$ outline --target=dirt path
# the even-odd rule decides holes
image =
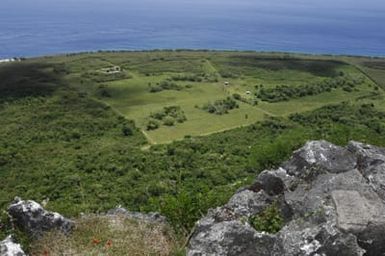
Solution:
[[[208,72],[213,73],[217,73],[219,74],[218,70],[216,69],[208,59],[206,59],[206,67]]]

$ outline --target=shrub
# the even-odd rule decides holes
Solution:
[[[179,74],[181,75],[176,75],[171,77],[172,80],[177,81],[185,81],[196,82],[200,82],[204,79],[199,75],[195,74]]]
[[[132,128],[125,125],[122,127],[122,132],[124,136],[129,136],[133,135],[133,132]]]
[[[173,126],[175,123],[175,119],[173,117],[169,116],[168,116],[164,118],[163,123],[164,125],[169,126]]]
[[[149,120],[146,126],[146,129],[149,130],[154,130],[159,128],[159,122],[153,119],[152,119],[150,120]]]
[[[160,121],[165,125],[167,126],[171,126],[175,125],[175,122],[182,123],[186,121],[187,119],[182,109],[178,106],[168,106],[163,108],[163,110],[157,112],[151,113],[150,117],[154,120],[154,119]],[[157,127],[155,129],[159,127],[159,122]]]
[[[281,212],[277,205],[277,203],[273,203],[273,204],[266,208],[265,210],[258,214],[254,216],[250,217],[249,221],[252,226],[253,227],[258,231],[262,231],[273,234],[278,232],[283,226],[284,224],[284,220],[282,216]]]
[[[174,82],[167,80],[165,80],[161,82],[156,84],[155,86],[151,86],[150,84],[150,92],[154,93],[159,92],[165,90],[181,90],[183,87],[179,85]]]
[[[99,93],[100,97],[104,97],[106,98],[111,97],[111,95],[107,89],[105,88],[101,89],[100,88]]]
[[[209,113],[220,115],[229,113],[228,112],[228,111],[239,107],[239,106],[235,100],[230,97],[225,98],[227,99],[222,100],[218,100],[213,103],[208,103],[201,108]]]
[[[242,99],[240,94],[236,93],[234,93],[233,96],[234,99],[237,100],[241,100]]]
[[[347,92],[352,92],[353,91],[352,87],[348,86],[344,86],[342,89]]]
[[[151,93],[155,93],[157,92],[164,91],[162,90],[164,89],[159,86],[151,86],[149,90],[150,90]]]

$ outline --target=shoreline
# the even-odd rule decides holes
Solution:
[[[43,55],[29,56],[21,56],[10,58],[0,58],[0,63],[4,63],[24,60],[25,59],[34,59],[47,58],[69,56],[73,56],[86,54],[109,53],[129,53],[162,52],[209,52],[216,53],[214,52],[243,53],[249,53],[272,54],[286,54],[302,56],[310,56],[317,57],[315,56],[326,57],[345,57],[360,58],[381,59],[385,59],[385,55],[365,55],[343,54],[319,53],[315,53],[295,51],[270,51],[248,50],[224,49],[190,49],[186,48],[171,49],[163,48],[165,49],[136,49],[132,50],[128,49],[112,49],[84,51],[61,53],[56,53]]]

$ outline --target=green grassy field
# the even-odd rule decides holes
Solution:
[[[306,56],[298,55],[239,52],[156,51],[147,52],[98,53],[51,57],[40,61],[61,66],[64,77],[73,86],[110,106],[119,113],[128,119],[134,120],[136,124],[143,132],[150,144],[160,144],[182,139],[187,136],[205,135],[247,125],[263,120],[269,116],[286,116],[293,113],[311,110],[328,104],[349,101],[355,102],[357,98],[361,98],[372,93],[382,93],[382,90],[374,92],[375,84],[368,76],[342,58]],[[364,77],[365,82],[361,84],[352,92],[348,92],[338,89],[314,95],[295,98],[282,102],[267,102],[258,100],[255,94],[258,90],[256,86],[263,86],[263,88],[274,88],[283,84],[292,87],[302,86],[308,84],[320,82],[337,77],[339,73],[352,77]],[[162,125],[157,129],[147,131],[146,127],[152,113],[159,111],[168,106],[180,106],[187,118],[186,122],[169,126]],[[257,105],[238,101],[239,108],[232,110],[227,114],[221,115],[211,114],[201,109],[205,104],[228,97],[237,94],[248,101],[259,101]],[[163,81],[171,80],[179,76],[185,77],[185,80],[176,80],[174,83],[181,87],[177,90],[164,90],[157,92],[150,92],[150,88]],[[124,73],[124,77],[116,77],[112,75],[100,75],[100,69],[119,65]]]

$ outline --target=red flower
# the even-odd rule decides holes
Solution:
[[[93,238],[92,240],[92,244],[96,245],[100,244],[101,241],[99,239]]]
[[[110,240],[108,240],[105,245],[106,249],[108,249],[112,247],[112,241]]]

